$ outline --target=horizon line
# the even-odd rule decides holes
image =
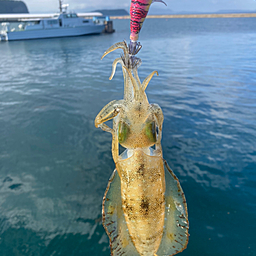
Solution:
[[[247,18],[256,17],[256,13],[223,13],[219,14],[218,13],[214,14],[177,14],[151,15],[147,15],[147,18]],[[120,16],[111,16],[110,14],[110,19],[130,19],[130,15]]]

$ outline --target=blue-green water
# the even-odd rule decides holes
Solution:
[[[0,43],[0,235],[0,256],[35,256],[110,255],[107,237],[101,223],[101,202],[109,178],[114,168],[111,152],[111,135],[94,127],[94,118],[103,106],[112,100],[123,98],[123,80],[120,66],[112,82],[108,80],[111,70],[111,63],[120,53],[114,52],[101,61],[100,57],[107,48],[117,42],[129,38],[129,20],[113,21],[117,33],[106,35]],[[234,19],[146,19],[140,38],[143,47],[139,55],[143,62],[139,70],[141,78],[145,78],[151,71],[158,70],[160,75],[153,78],[147,89],[148,98],[151,103],[157,103],[162,107],[165,117],[162,140],[164,156],[180,181],[187,199],[190,225],[190,240],[187,249],[179,255],[187,256],[227,256],[256,255],[256,115],[256,41],[255,18]]]

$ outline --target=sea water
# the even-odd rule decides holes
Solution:
[[[58,256],[110,255],[109,242],[101,222],[101,204],[108,180],[115,167],[111,155],[111,135],[94,127],[94,118],[104,105],[113,100],[123,98],[123,80],[120,65],[113,80],[109,82],[112,61],[122,53],[115,50],[101,61],[100,57],[106,49],[115,43],[129,38],[129,20],[114,20],[115,33],[80,37],[8,42],[1,42],[0,49],[0,256]],[[149,19],[145,21],[140,37],[143,47],[138,56],[142,59],[142,65],[139,69],[141,80],[154,70],[159,71],[159,77],[155,76],[146,90],[150,103],[159,103],[165,116],[162,141],[164,157],[179,179],[187,199],[190,227],[189,247],[179,255],[190,256],[227,256],[256,255],[256,115],[256,41],[255,18],[221,19]]]

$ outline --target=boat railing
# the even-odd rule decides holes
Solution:
[[[8,41],[8,36],[7,32],[2,30],[1,32],[0,30],[0,41]]]
[[[105,22],[109,20],[109,17],[107,16],[101,16],[97,17],[99,16],[95,17],[94,15],[93,20],[93,21],[95,24],[104,25],[107,23]]]
[[[10,28],[10,23],[8,22],[5,22],[1,23],[0,31],[3,32],[8,32]]]

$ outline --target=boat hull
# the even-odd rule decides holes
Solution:
[[[7,41],[20,40],[38,39],[45,38],[66,37],[73,36],[79,36],[91,34],[100,34],[104,29],[104,25],[90,25],[86,26],[62,28],[57,28],[43,29],[37,30],[19,31],[7,32]]]

